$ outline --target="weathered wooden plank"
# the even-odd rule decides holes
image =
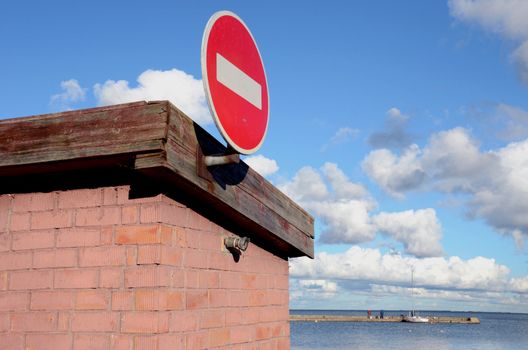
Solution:
[[[115,154],[144,152],[159,149],[163,146],[163,142],[166,138],[167,122],[166,103],[148,104],[146,102],[103,108],[98,108],[87,110],[81,112],[77,111],[42,116],[12,119],[0,121],[0,166],[10,166],[82,158],[103,156]]]
[[[234,166],[229,166],[215,167],[211,169],[211,174],[222,178],[225,182],[237,183],[237,187],[241,188],[247,193],[254,196],[260,202],[274,212],[279,213],[286,218],[290,224],[295,226],[301,231],[313,239],[314,235],[314,222],[312,217],[303,209],[254,170],[244,164],[240,167]],[[226,148],[216,140],[208,135],[203,129],[194,123],[180,111],[173,107],[170,112],[168,137],[181,147],[191,153],[195,153],[198,146],[203,153],[207,155],[224,152]],[[244,181],[237,180],[242,176],[244,177]],[[247,172],[247,176],[241,173]]]
[[[196,155],[199,149],[206,155],[224,152],[226,148],[211,137],[201,128],[175,108],[170,112],[168,137],[166,148],[168,166],[176,173],[194,184],[211,195],[219,199],[228,207],[235,208],[241,215],[260,224],[270,232],[309,256],[313,257],[313,218],[287,197],[244,163],[211,167],[210,172],[214,182],[197,175],[197,168]]]

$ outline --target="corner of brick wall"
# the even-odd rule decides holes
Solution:
[[[164,196],[132,200],[128,198],[129,187],[116,187],[0,196],[0,343],[2,349],[161,349],[289,349],[288,294],[288,262],[254,245],[250,246],[237,263],[222,247],[222,238],[231,234],[188,208]]]

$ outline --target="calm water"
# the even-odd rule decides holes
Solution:
[[[371,323],[341,322],[291,322],[291,348],[296,350],[331,349],[466,349],[484,350],[497,349],[528,349],[528,314],[487,313],[475,312],[447,312],[427,311],[419,314],[430,316],[449,316],[478,317],[482,323],[478,325],[450,324]],[[366,315],[366,311],[335,311],[291,310],[291,314],[326,314],[349,315]],[[385,315],[398,315],[406,313],[402,311],[385,311]],[[379,315],[374,310],[372,315]]]

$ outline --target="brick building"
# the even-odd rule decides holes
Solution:
[[[288,258],[313,254],[313,219],[304,211],[244,163],[207,167],[203,163],[203,156],[226,152],[225,148],[167,101],[148,103],[144,102],[0,121],[0,349],[289,349],[288,292]],[[252,241],[246,251],[226,248],[225,239],[229,238],[249,237]]]

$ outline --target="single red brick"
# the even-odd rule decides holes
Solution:
[[[199,311],[184,310],[186,311],[175,311],[171,312],[170,317],[170,332],[186,332],[198,330],[198,328],[200,317]]]
[[[173,242],[172,241],[173,232],[172,227],[164,225],[161,225],[160,234],[160,239],[162,244],[166,245],[171,246]]]
[[[95,208],[76,209],[76,218],[75,222],[77,226],[90,226],[111,225],[120,223],[121,215],[121,211],[119,207],[99,207]]]
[[[187,291],[186,292],[186,308],[188,309],[192,309],[207,308],[208,306],[208,291],[206,290],[189,290]]]
[[[42,229],[63,228],[72,226],[72,211],[68,210],[52,210],[54,211],[37,212],[33,212],[31,218],[31,229]]]
[[[31,268],[32,262],[32,252],[7,252],[5,253],[0,253],[0,270],[13,270],[26,269]]]
[[[28,213],[17,213],[13,212],[11,215],[10,224],[10,231],[26,231],[30,229],[30,214]]]
[[[262,306],[267,305],[268,301],[268,295],[267,291],[261,290],[257,290],[255,291],[251,291],[249,297],[249,306],[253,307],[254,306]]]
[[[10,318],[8,313],[0,313],[0,332],[6,332],[10,330]]]
[[[119,246],[104,246],[102,247],[89,247],[80,249],[79,254],[79,266],[83,267],[96,266],[121,266],[125,264],[126,256],[125,251],[125,247]]]
[[[183,256],[183,252],[180,248],[174,247],[162,246],[161,249],[161,263],[165,265],[176,266],[181,266],[182,264]]]
[[[146,244],[159,243],[160,239],[158,233],[158,225],[147,225],[145,226],[121,226],[116,228],[116,240],[115,240],[117,244]]]
[[[113,239],[114,227],[112,226],[106,226],[101,229],[101,244],[104,245],[112,245],[113,243]]]
[[[184,303],[184,293],[181,291],[174,291],[163,289],[148,289],[144,290],[136,290],[135,295],[135,306],[136,310],[178,310],[183,309]]]
[[[95,246],[100,244],[100,229],[74,228],[76,229],[60,229],[57,234],[57,247],[76,247],[91,246]]]
[[[122,207],[121,211],[122,219],[122,224],[137,224],[139,220],[139,206],[133,205],[131,206],[126,206]]]
[[[133,266],[137,265],[137,246],[127,246],[126,249],[126,264],[129,266]]]
[[[108,349],[110,344],[110,335],[105,335],[83,334],[75,334],[73,348],[75,350],[85,350],[104,349]]]
[[[188,216],[190,211],[186,208],[179,206],[163,203],[159,207],[161,219],[160,217],[161,222],[182,227],[185,227],[188,220]]]
[[[8,275],[7,271],[0,271],[0,290],[7,290],[8,284],[8,278],[7,280]]]
[[[11,250],[10,249],[12,237],[12,234],[6,232],[2,232],[2,228],[0,226],[0,252],[3,252]]]
[[[135,336],[134,339],[134,345],[133,349],[136,350],[157,350],[158,348],[158,337],[156,336]]]
[[[173,239],[172,241],[173,245],[183,248],[187,247],[187,233],[185,229],[183,228],[175,227],[173,230]]]
[[[168,323],[169,313],[165,312],[127,312],[123,314],[121,321],[121,332],[126,333],[161,333],[168,332]]]
[[[159,203],[152,203],[150,204],[145,204],[141,205],[140,212],[140,222],[143,223],[156,223],[161,222],[160,207],[163,204]]]
[[[75,269],[76,270],[59,270],[55,271],[54,286],[56,288],[96,288],[98,284],[98,270],[89,270],[83,269],[79,270]]]
[[[132,336],[128,335],[118,334],[111,334],[111,344],[110,349],[115,350],[130,350],[132,345],[132,340],[133,340]]]
[[[33,268],[62,267],[72,267],[77,265],[77,251],[74,249],[59,249],[55,250],[34,251],[33,260]]]
[[[253,340],[254,331],[254,327],[250,326],[239,326],[237,327],[233,327],[229,329],[231,330],[230,337],[230,341],[232,344],[245,343],[249,342]]]
[[[73,314],[72,323],[71,327],[73,332],[110,332],[117,331],[118,327],[118,313],[102,311],[98,312],[77,312]]]
[[[134,306],[134,292],[132,291],[123,291],[119,290],[121,291],[113,291],[112,294],[112,310],[132,310]]]
[[[225,307],[229,305],[228,291],[227,291],[223,289],[209,289],[208,292],[208,296],[209,306],[210,308],[214,308]]]
[[[76,293],[75,305],[75,309],[80,310],[102,310],[107,309],[109,301],[109,293],[105,290],[100,290],[95,289],[93,290],[81,290]]]
[[[64,311],[66,312],[58,312],[58,314],[57,331],[62,332],[68,332],[70,328],[70,324],[71,316],[69,311]]]
[[[55,234],[53,230],[44,230],[42,231],[20,232],[13,233],[12,249],[15,250],[31,249],[48,248],[53,247],[55,243]]]
[[[33,291],[31,294],[31,310],[67,310],[72,309],[73,305],[73,293],[68,291],[52,290],[54,291]]]
[[[53,271],[49,270],[39,270],[37,271],[19,271],[11,272],[9,280],[9,289],[14,290],[48,289],[52,287],[53,283]]]
[[[167,267],[159,266],[141,266],[143,267],[130,268],[125,270],[125,288],[144,287],[155,287],[170,286],[171,282],[171,269]]]
[[[185,335],[185,340],[186,348],[189,349],[207,349],[210,347],[209,342],[209,333],[206,331],[200,331],[198,332],[191,333]]]
[[[71,335],[67,334],[26,334],[26,345],[25,350],[67,350],[71,349],[71,344],[72,342]]]
[[[181,288],[185,287],[185,277],[184,270],[182,269],[172,269],[172,281],[171,286],[175,288]]]
[[[11,331],[36,331],[40,332],[56,330],[57,324],[57,313],[53,312],[26,312],[24,313],[14,313],[10,315],[11,327]]]
[[[146,245],[144,246],[138,246],[137,257],[137,265],[158,264],[158,266],[161,262],[161,245]]]
[[[73,190],[58,192],[58,208],[77,208],[94,207],[102,205],[102,194],[100,189],[82,189],[78,190]]]
[[[158,350],[181,350],[185,349],[185,339],[184,335],[172,334],[168,333],[170,334],[160,334],[158,337]]]
[[[224,346],[230,343],[230,329],[228,328],[218,328],[216,329],[212,329],[210,330],[208,336],[208,343],[211,348],[214,347]]]
[[[114,187],[109,187],[107,188],[103,188],[103,205],[116,205],[117,203],[117,189]]]
[[[256,329],[255,338],[256,340],[260,340],[267,339],[271,337],[271,330],[270,326],[266,325],[257,325]]]
[[[29,292],[0,292],[0,311],[20,311],[28,309],[29,303]]]
[[[213,328],[217,328],[225,326],[225,311],[221,310],[204,310],[201,315],[200,320],[200,328],[203,329]]]
[[[101,268],[100,273],[100,280],[99,287],[104,288],[119,288],[123,286],[123,269],[116,267],[112,267],[108,268]]]
[[[14,196],[13,201],[13,211],[18,212],[28,212],[52,210],[54,207],[54,193],[34,193],[30,194],[18,194]]]

